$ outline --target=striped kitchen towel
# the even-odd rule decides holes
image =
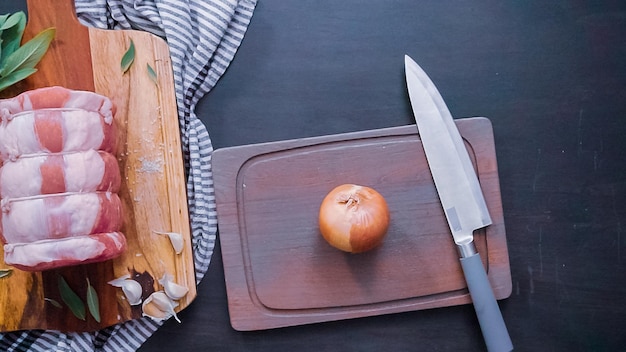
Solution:
[[[208,269],[216,239],[217,221],[211,166],[212,145],[206,128],[194,111],[197,103],[217,82],[232,60],[244,36],[256,5],[256,0],[76,0],[76,10],[80,21],[89,26],[108,29],[132,29],[148,31],[165,39],[169,45],[174,74],[176,95],[186,169],[189,175],[187,187],[193,242],[196,278],[199,283]],[[56,331],[25,331],[0,334],[0,351],[135,351],[162,325],[148,318],[142,318],[121,324],[93,333],[63,333]]]

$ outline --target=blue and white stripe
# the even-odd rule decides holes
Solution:
[[[244,36],[258,0],[75,0],[77,15],[82,23],[89,26],[106,29],[133,29],[147,31],[164,38],[168,43],[173,66],[177,103],[185,163],[189,176],[187,186],[193,242],[196,279],[199,284],[208,269],[215,244],[217,231],[217,218],[211,166],[212,144],[206,127],[194,112],[197,102],[213,88],[232,60]],[[143,318],[126,322],[94,333],[65,333],[54,331],[25,331],[0,334],[0,351],[56,351],[63,352],[86,351],[126,351],[138,349],[161,325],[148,318]]]

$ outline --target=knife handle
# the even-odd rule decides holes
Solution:
[[[475,253],[476,254],[460,259],[462,267],[472,300],[486,345],[489,352],[510,351],[514,349],[497,302],[490,285],[479,254]]]

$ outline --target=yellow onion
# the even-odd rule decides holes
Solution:
[[[330,191],[321,203],[319,214],[319,228],[322,235],[327,242],[334,247],[346,252],[355,253],[365,252],[374,248],[381,244],[386,234],[389,225],[390,217],[387,204],[383,196],[375,190],[369,187],[352,184],[343,184]]]

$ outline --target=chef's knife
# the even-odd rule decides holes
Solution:
[[[491,219],[477,177],[461,136],[445,103],[434,84],[423,70],[409,56],[405,56],[405,66],[408,91],[419,134],[446,218],[459,252],[461,264],[488,351],[511,351],[513,346],[478,252],[473,241],[473,231],[491,224]]]

